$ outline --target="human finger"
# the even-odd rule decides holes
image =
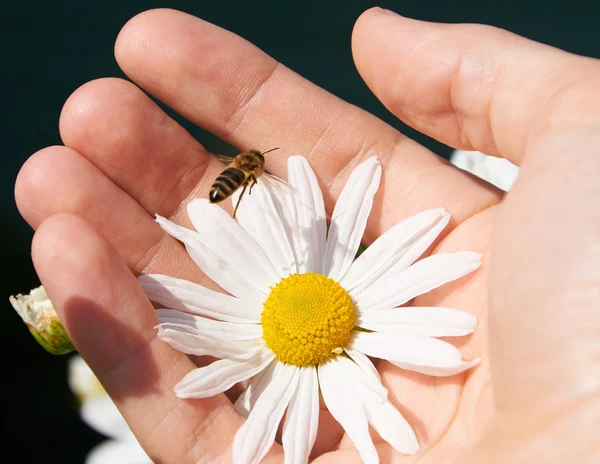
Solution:
[[[355,62],[359,71],[371,89],[391,112],[413,127],[451,146],[501,156],[519,164],[529,147],[544,133],[573,128],[577,126],[600,123],[600,116],[596,110],[600,101],[600,61],[575,55],[524,38],[497,28],[474,24],[442,24],[409,19],[378,7],[364,12],[355,25],[352,43]]]
[[[367,232],[367,238],[371,239],[402,219],[424,209],[442,206],[448,209],[458,223],[499,200],[500,195],[498,191],[460,172],[446,162],[372,115],[343,101],[299,76],[238,36],[197,18],[173,10],[153,10],[141,14],[129,21],[121,31],[115,47],[115,53],[120,66],[135,82],[187,118],[242,149],[283,147],[279,155],[269,156],[268,168],[281,175],[285,172],[285,157],[298,153],[307,157],[318,173],[320,183],[324,186],[327,208],[331,209],[346,177],[361,160],[372,155],[378,155],[386,171],[385,181],[377,198]]]
[[[15,186],[15,199],[20,212],[27,222],[35,229],[50,216],[60,213],[68,213],[78,215],[100,231],[119,253],[132,271],[136,273],[149,272],[170,274],[201,282],[201,275],[185,250],[177,241],[165,233],[149,214],[137,202],[118,187],[97,168],[78,153],[66,147],[56,146],[41,150],[28,159],[20,171]]]
[[[202,400],[188,401],[178,398],[173,392],[174,385],[195,367],[188,357],[158,340],[154,327],[158,321],[155,312],[135,278],[114,248],[90,226],[81,219],[71,215],[59,214],[44,221],[35,234],[32,249],[32,256],[36,270],[64,325],[79,352],[93,370],[126,419],[134,433],[154,462],[215,462],[229,455],[234,433],[241,424],[240,418],[224,395]]]

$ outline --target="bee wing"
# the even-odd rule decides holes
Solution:
[[[235,158],[227,156],[223,155],[215,155],[216,158],[220,161],[227,165],[231,164]]]
[[[302,200],[301,196],[300,191],[295,188],[288,183],[284,180],[265,171],[260,178],[274,190],[281,194],[291,196],[294,200],[295,207],[300,206],[304,208],[307,208],[314,212],[314,209],[305,204]]]
[[[267,184],[275,190],[285,194],[297,195],[300,193],[295,188],[290,185],[284,180],[265,171],[264,171],[260,179],[264,180],[266,184]]]

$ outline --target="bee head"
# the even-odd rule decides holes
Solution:
[[[265,159],[262,153],[256,150],[251,150],[250,153],[252,153],[260,163],[260,167],[261,169],[264,168]]]

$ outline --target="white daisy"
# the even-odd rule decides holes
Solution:
[[[288,196],[259,181],[250,195],[244,197],[235,222],[223,209],[200,198],[188,203],[188,214],[197,232],[177,225],[159,216],[157,220],[164,230],[185,244],[188,252],[203,272],[229,294],[218,293],[194,283],[161,275],[149,275],[138,278],[150,300],[172,309],[158,309],[160,338],[179,350],[190,355],[209,355],[221,359],[192,371],[174,387],[180,398],[206,398],[223,392],[239,382],[251,379],[250,385],[234,404],[237,411],[248,418],[235,436],[233,463],[258,463],[271,447],[281,420],[287,409],[282,435],[286,463],[306,463],[316,438],[319,408],[319,391],[332,416],[342,425],[366,463],[379,462],[377,453],[369,433],[369,423],[398,453],[413,454],[420,448],[413,430],[387,398],[387,391],[368,356],[385,359],[401,368],[435,376],[457,375],[480,361],[464,362],[456,346],[433,337],[461,336],[474,332],[477,318],[467,313],[442,307],[399,307],[417,296],[474,271],[480,266],[481,254],[466,251],[433,255],[418,261],[449,221],[449,213],[437,208],[413,216],[387,231],[355,260],[381,176],[381,166],[374,157],[355,168],[337,202],[327,231],[323,197],[312,169],[304,158],[298,156],[288,159],[288,181],[297,193]]]

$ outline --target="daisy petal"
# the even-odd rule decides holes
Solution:
[[[339,282],[344,276],[350,267],[355,257],[365,230],[366,224],[373,202],[373,198],[379,186],[381,175],[381,167],[376,157],[372,157],[357,167],[350,176],[334,208],[327,238],[323,273],[329,277]]]
[[[312,367],[299,368],[299,382],[298,387],[290,402],[282,432],[282,441],[285,457],[285,464],[304,464],[308,462],[309,456],[316,439],[318,426],[319,412],[319,389],[316,369]]]
[[[403,307],[360,312],[356,325],[364,329],[380,332],[399,334],[408,334],[433,337],[458,336],[468,335],[474,331],[477,325],[477,318],[466,312],[448,308],[438,307]]]
[[[300,233],[298,239],[294,242],[298,266],[298,273],[304,273],[311,271],[318,273],[323,273],[322,266],[325,253],[327,227],[324,203],[322,193],[315,174],[305,158],[300,156],[293,156],[288,159],[288,179],[290,184],[298,193],[296,197],[297,227]]]
[[[444,367],[434,366],[436,367],[417,366],[400,362],[390,361],[393,364],[402,369],[409,370],[432,376],[445,377],[456,375],[464,372],[476,366],[481,362],[481,358],[477,358],[470,362],[462,361],[452,366]]]
[[[464,371],[478,363],[478,359],[472,362],[464,362],[458,349],[449,343],[434,338],[410,335],[406,334],[398,335],[376,332],[371,333],[357,332],[351,344],[352,348],[365,354],[377,358],[384,359],[401,368],[433,376],[450,376]]]
[[[379,462],[378,454],[370,436],[368,418],[363,407],[350,383],[355,379],[346,373],[344,369],[339,366],[338,361],[340,357],[318,365],[318,375],[321,392],[327,408],[332,415],[342,426],[356,447],[364,463],[369,464]]]
[[[245,323],[258,323],[263,306],[259,303],[253,304],[223,293],[213,291],[195,283],[163,275],[150,274],[138,277],[138,281],[147,295],[149,300],[166,306],[166,307],[223,321]]]
[[[468,251],[462,251],[454,253],[441,253],[420,260],[408,268],[397,273],[388,273],[358,295],[349,292],[350,296],[355,300],[360,312],[364,314],[368,311],[391,308],[401,305],[414,298],[451,281],[455,280],[476,270],[481,264],[481,254]]]
[[[384,440],[390,444],[394,449],[400,453],[410,455],[416,454],[419,450],[419,445],[415,434],[412,428],[398,410],[387,400],[381,401],[381,398],[377,395],[363,383],[357,382],[353,386],[363,405],[370,423],[380,436]]]
[[[450,215],[442,207],[422,212],[403,221],[387,231],[373,242],[352,264],[348,272],[339,283],[348,291],[352,291],[354,295],[358,295],[388,271],[397,272],[408,267],[416,261],[429,247],[448,223],[450,219]]]
[[[207,355],[219,358],[233,358],[244,354],[251,350],[264,346],[263,339],[243,340],[222,340],[206,336],[197,330],[189,327],[175,324],[162,324],[157,327],[158,331],[158,337],[179,351],[187,354],[199,356]]]
[[[349,347],[344,349],[348,356],[366,373],[375,376],[381,383],[381,378],[379,373],[371,360],[367,356],[360,352]]]
[[[251,282],[262,291],[268,292],[270,286],[278,281],[279,277],[273,268],[264,252],[251,235],[246,232],[226,211],[216,205],[210,203],[207,199],[199,198],[191,201],[187,206],[188,215],[194,227],[207,247],[220,253],[224,260],[230,263],[234,263],[241,273],[250,272]]]
[[[189,229],[179,226],[163,217],[156,215],[156,222],[169,234],[184,244],[189,255],[203,272],[212,280],[229,293],[248,302],[261,304],[265,298],[268,287],[264,287],[263,279],[266,272],[261,272],[260,267],[265,266],[270,267],[273,273],[272,267],[265,256],[258,262],[255,269],[249,262],[252,258],[239,243],[230,245],[226,243],[225,234],[221,234],[221,238],[217,239],[218,234],[213,235],[207,242],[201,235]],[[238,251],[240,255],[240,261],[236,260]],[[215,220],[207,216],[206,221]],[[243,230],[236,222],[238,230]],[[257,278],[251,276],[256,272]],[[218,206],[214,207],[222,211]],[[221,254],[225,250],[225,255]]]
[[[272,446],[281,419],[288,405],[298,386],[299,370],[296,366],[282,364],[278,369],[277,375],[269,384],[257,401],[245,423],[235,435],[233,447],[233,463],[259,463]]]
[[[278,276],[285,276],[296,272],[296,261],[285,226],[287,222],[279,213],[274,203],[272,195],[267,184],[259,181],[253,188],[251,194],[245,194],[237,213],[237,221],[257,243],[267,256]],[[240,193],[236,192],[233,201],[237,202]]]
[[[241,324],[230,322],[217,321],[175,310],[167,309],[157,309],[156,313],[161,323],[169,323],[189,326],[198,330],[206,336],[229,341],[244,340],[249,340],[262,338],[262,326],[259,324]]]
[[[224,359],[216,361],[205,367],[198,368],[193,370],[182,379],[175,387],[175,392],[178,397],[183,398],[207,398],[223,392],[227,390],[237,383],[247,379],[255,375],[264,369],[274,358],[274,354],[266,348],[261,347],[234,358]]]
[[[296,207],[296,197],[300,194],[294,189],[288,185],[287,189],[276,188],[272,180],[267,187],[271,194],[272,201],[279,216],[287,237],[289,243],[291,247],[294,259],[294,272],[299,272],[299,262],[297,250],[303,240],[300,234],[300,229],[298,223],[298,217]],[[285,184],[277,184],[280,185],[287,185]]]
[[[256,402],[262,393],[272,380],[277,374],[279,368],[282,364],[275,360],[265,369],[252,378],[251,382],[241,395],[238,398],[234,404],[234,408],[241,416],[248,417]]]
[[[341,367],[345,369],[347,374],[351,375],[355,379],[352,383],[353,385],[357,383],[362,383],[374,393],[382,399],[385,400],[388,396],[388,390],[382,385],[379,374],[375,375],[370,370],[366,371],[358,364],[344,357],[339,357],[337,361]],[[363,364],[364,366],[364,359]]]

